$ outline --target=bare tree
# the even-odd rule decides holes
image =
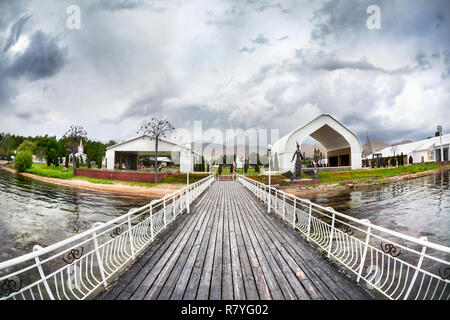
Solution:
[[[75,175],[75,161],[76,161],[75,157],[80,141],[83,137],[86,137],[87,133],[82,126],[77,126],[71,125],[70,128],[64,135],[67,139],[67,148],[66,150],[71,152],[73,157],[72,156],[73,168],[73,175]]]
[[[165,120],[160,120],[153,117],[150,122],[142,125],[140,129],[137,133],[141,132],[150,136],[155,139],[155,163],[154,167],[155,171],[155,183],[157,183],[157,172],[158,168],[157,164],[158,152],[158,145],[160,138],[165,138],[168,134],[172,133],[175,129],[169,121]]]

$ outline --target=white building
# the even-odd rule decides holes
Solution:
[[[301,145],[306,138],[310,136],[322,144],[327,149],[327,164],[331,167],[351,167],[351,169],[361,169],[362,147],[357,136],[347,128],[331,116],[326,114],[323,114],[318,117],[293,131],[280,139],[272,145],[272,155],[277,154],[278,158],[279,166],[280,171],[294,170],[295,161],[291,161],[296,148],[296,143]]]
[[[80,144],[77,149],[77,151],[75,154],[75,159],[77,159],[77,158],[84,163],[86,163],[87,159],[87,155],[84,152],[84,147],[82,143],[82,140],[80,140]],[[70,152],[69,157],[69,162],[72,162],[72,155]]]
[[[405,156],[408,164],[427,162],[441,161],[440,137],[433,137],[431,138],[395,146],[390,146],[380,150],[374,151],[374,153],[368,157],[369,159],[379,157],[387,158],[402,154]],[[444,161],[449,161],[450,134],[446,134],[441,136],[442,140]]]
[[[155,157],[155,139],[147,135],[142,135],[121,143],[117,144],[106,149],[106,157],[107,169],[124,169],[137,170],[138,165],[137,160],[138,156],[146,156]],[[193,171],[195,163],[199,163],[201,156],[199,153],[192,149],[166,140],[159,139],[158,144],[158,159],[161,157],[169,157],[173,163],[180,166],[180,172]]]

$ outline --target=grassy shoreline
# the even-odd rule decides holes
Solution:
[[[423,176],[432,174],[442,169],[450,169],[450,163],[425,163],[399,167],[389,168],[384,168],[366,169],[347,171],[335,171],[319,172],[319,183],[303,185],[292,184],[289,180],[280,175],[275,175],[271,177],[271,184],[282,189],[290,189],[294,192],[324,192],[340,190],[351,188],[365,188]],[[93,186],[98,190],[104,190],[111,192],[123,185],[128,188],[128,193],[132,193],[132,190],[152,190],[156,191],[171,189],[175,187],[181,187],[186,184],[186,174],[170,175],[162,179],[160,183],[137,181],[129,181],[109,179],[104,179],[72,175],[72,168],[67,168],[67,172],[63,172],[63,166],[56,167],[38,163],[33,163],[32,168],[26,170],[26,175],[32,178],[39,179],[56,183],[71,186],[82,183],[88,186]],[[268,175],[256,175],[253,171],[247,176],[263,183],[268,183]],[[190,183],[198,181],[207,175],[206,171],[205,174],[190,174]],[[311,179],[303,173],[301,178],[306,179]],[[12,172],[13,170],[13,165],[6,165]]]
[[[271,177],[271,183],[283,187],[297,187],[300,189],[307,189],[313,187],[321,187],[341,185],[342,186],[349,186],[353,187],[358,186],[376,185],[382,183],[394,182],[400,180],[431,174],[442,169],[450,169],[450,163],[435,163],[430,163],[416,164],[405,166],[389,168],[384,168],[364,169],[348,171],[335,171],[319,172],[319,182],[314,184],[304,185],[297,185],[292,183],[285,177],[278,175]],[[268,183],[268,175],[260,175],[258,176],[248,176],[251,178],[266,184]],[[310,179],[310,177],[302,173],[302,179]]]

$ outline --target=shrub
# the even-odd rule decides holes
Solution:
[[[219,164],[218,170],[218,174],[221,175],[222,173],[222,169],[223,171],[222,166],[222,164]]]
[[[98,163],[98,168],[101,169],[102,167],[102,159],[100,158],[97,163]]]
[[[18,153],[14,161],[15,162],[14,166],[16,170],[22,172],[26,170],[27,169],[32,167],[32,153],[29,151],[22,151]]]
[[[91,168],[91,161],[88,157],[87,162],[87,166],[90,170]]]

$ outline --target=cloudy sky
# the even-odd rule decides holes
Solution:
[[[201,1],[85,0],[42,0],[36,1],[0,0],[0,131],[26,135],[48,134],[60,137],[71,124],[82,125],[87,131],[90,138],[106,141],[110,139],[122,140],[134,136],[144,120],[154,116],[170,120],[176,128],[192,128],[194,120],[203,120],[203,128],[279,129],[281,136],[322,113],[330,114],[357,133],[363,143],[367,130],[371,138],[391,142],[407,139],[422,139],[434,134],[437,124],[442,124],[445,132],[450,132],[450,6],[449,0],[397,1],[349,1],[205,0]],[[67,29],[68,5],[78,5],[81,10],[81,29]],[[369,29],[366,22],[370,15],[366,10],[371,4],[380,7],[381,29]]]

